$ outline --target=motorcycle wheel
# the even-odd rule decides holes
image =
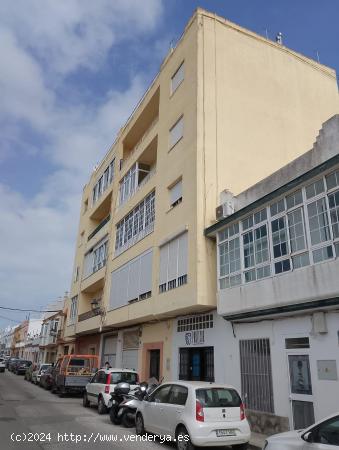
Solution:
[[[121,420],[117,415],[119,408],[118,406],[114,405],[113,405],[110,410],[110,419],[112,423],[116,425],[120,425],[121,424]]]
[[[135,427],[135,418],[134,414],[128,411],[125,411],[122,416],[121,420],[121,424],[125,427],[128,428],[132,428],[134,425]]]

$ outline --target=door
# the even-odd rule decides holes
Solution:
[[[150,353],[150,359],[149,376],[150,378],[155,377],[159,382],[160,378],[160,349],[154,349],[149,351]]]
[[[168,400],[168,403],[164,404],[164,416],[166,417],[165,426],[163,430],[164,434],[169,434],[173,438],[175,438],[175,431],[178,423],[182,422],[182,415],[184,411],[185,406],[188,394],[188,388],[184,386],[176,385],[172,385]]]
[[[97,388],[98,380],[100,375],[100,371],[98,371],[91,380],[89,384],[87,385],[86,389],[88,397],[88,400],[95,403],[97,402]]]
[[[170,390],[172,385],[162,385],[151,394],[148,401],[144,401],[144,421],[146,430],[158,434],[163,434],[165,427],[165,423],[167,419],[164,415],[164,407],[168,400]]]
[[[202,381],[214,381],[214,347],[191,347],[189,348],[181,348],[179,351],[179,380]]]
[[[294,354],[288,353],[288,363],[290,383],[290,397],[292,416],[293,428],[297,430],[307,428],[315,422],[314,416],[313,397],[311,376],[309,354],[293,353]]]
[[[102,359],[103,357],[102,365],[106,363],[104,362],[109,362],[109,363],[111,367],[115,367],[116,363],[116,358],[117,340],[117,336],[109,336],[105,338],[104,338]]]

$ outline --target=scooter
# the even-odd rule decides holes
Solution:
[[[147,383],[141,383],[141,385],[126,395],[124,400],[120,404],[118,408],[117,417],[120,422],[124,427],[129,428],[133,427],[135,424],[135,420],[136,412],[140,404],[140,403],[148,392],[147,391],[148,386]]]
[[[125,400],[130,390],[130,383],[122,382],[115,386],[114,390],[111,394],[111,397],[108,403],[108,406],[110,414],[110,419],[113,424],[117,425],[121,425],[121,418],[118,414],[120,404]]]

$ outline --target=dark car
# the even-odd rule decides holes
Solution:
[[[39,381],[40,386],[47,390],[50,390],[52,387],[54,379],[53,372],[54,368],[55,367],[51,366],[47,368],[47,370],[42,373],[40,377],[40,383]]]
[[[27,360],[18,360],[15,365],[13,369],[13,372],[17,374],[15,375],[20,375],[25,374],[26,371],[28,367],[32,366],[32,362]]]
[[[19,359],[15,357],[11,357],[7,362],[7,368],[9,371],[13,371],[14,366]]]

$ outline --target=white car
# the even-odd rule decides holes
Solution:
[[[329,417],[328,417],[304,430],[291,431],[271,436],[266,441],[263,449],[268,450],[332,450],[339,449],[339,413],[337,413]]]
[[[41,376],[52,364],[48,363],[49,364],[42,364],[38,365],[34,371],[32,373],[32,383],[39,385]]]
[[[147,431],[162,436],[171,437],[176,443],[178,450],[191,450],[198,446],[230,446],[234,449],[246,449],[251,435],[249,424],[246,418],[243,403],[238,393],[234,387],[227,385],[205,382],[178,381],[162,384],[140,403],[136,416],[136,433],[140,435]]]
[[[0,357],[0,372],[5,372],[6,362],[4,358],[2,357]]]
[[[86,386],[83,398],[83,406],[88,407],[92,403],[98,406],[98,414],[105,414],[108,409],[108,403],[111,397],[111,393],[113,392],[116,385],[121,382],[126,382],[130,384],[131,389],[136,388],[139,383],[139,377],[136,371],[128,369],[114,368],[102,369],[98,370],[91,380]]]

